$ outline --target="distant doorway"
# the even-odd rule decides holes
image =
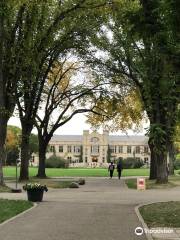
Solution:
[[[98,158],[97,157],[93,157],[92,160],[93,163],[97,163],[98,162]]]

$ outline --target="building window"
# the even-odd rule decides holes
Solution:
[[[91,138],[91,142],[96,143],[100,140],[96,137],[92,137],[94,138]]]
[[[130,155],[131,151],[131,146],[127,146],[127,153],[129,153]]]
[[[67,157],[67,159],[69,162],[70,164],[72,161],[72,157]]]
[[[123,153],[123,146],[119,146],[119,153]]]
[[[111,145],[110,148],[110,152],[112,153],[116,153],[116,146]]]
[[[149,150],[148,146],[144,146],[144,153],[148,153],[149,151]]]
[[[88,159],[86,156],[85,159],[86,164]]]
[[[103,164],[105,161],[105,157],[103,157],[102,160]]]
[[[59,147],[59,152],[61,152],[62,154],[63,150],[63,146],[61,144]]]
[[[80,153],[81,151],[81,146],[74,146],[74,153]]]
[[[148,158],[144,158],[144,164],[148,164]]]
[[[91,152],[92,154],[96,154],[99,153],[99,145],[92,145],[91,148]]]
[[[136,151],[135,149],[136,153],[136,154],[140,154],[140,146],[136,146]]]
[[[68,153],[71,153],[72,149],[71,145],[70,147],[69,145],[67,148]]]
[[[51,144],[50,148],[50,152],[55,152],[55,146],[52,146]]]

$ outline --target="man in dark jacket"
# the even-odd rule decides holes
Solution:
[[[114,177],[113,176],[114,168],[115,168],[113,162],[111,162],[108,168],[108,170],[110,173],[110,178]]]
[[[120,179],[121,177],[122,167],[122,163],[121,159],[120,159],[117,165],[118,178]]]

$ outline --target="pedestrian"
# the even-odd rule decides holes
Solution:
[[[121,178],[122,166],[122,161],[120,159],[117,165],[118,178],[120,179]]]
[[[115,167],[113,163],[114,162],[111,162],[108,168],[108,170],[110,174],[110,178],[114,177],[113,176],[114,169]]]

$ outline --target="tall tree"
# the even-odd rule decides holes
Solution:
[[[48,80],[44,87],[42,98],[42,102],[39,107],[40,109],[36,117],[36,127],[38,131],[39,145],[39,162],[38,173],[37,177],[43,178],[46,177],[45,169],[45,165],[46,153],[49,142],[53,135],[56,130],[65,124],[73,118],[77,114],[88,112],[95,112],[95,107],[97,99],[101,96],[101,86],[99,86],[98,81],[94,82],[88,71],[88,75],[84,68],[83,63],[77,62],[69,62],[66,58],[58,61],[55,61],[48,76]]]
[[[87,35],[99,24],[98,15],[95,8],[100,8],[105,5],[105,1],[99,1],[97,4],[96,1],[84,0],[60,1],[56,0],[48,1],[48,5],[45,1],[39,0],[38,3],[34,2],[28,2],[23,17],[22,35],[23,37],[22,41],[23,43],[22,52],[24,61],[23,65],[24,69],[21,79],[21,84],[19,87],[16,95],[18,104],[19,114],[22,126],[22,144],[21,159],[22,161],[20,175],[20,180],[28,179],[29,146],[29,137],[35,121],[35,118],[40,101],[43,87],[47,78],[48,73],[53,63],[58,57],[73,49],[74,51],[78,48],[81,49],[81,45],[85,44]],[[92,17],[90,23],[88,17]],[[88,24],[93,27],[88,28]],[[43,31],[39,31],[40,26]],[[82,17],[84,20],[82,23]]]
[[[172,32],[169,36],[169,29],[166,23],[166,13],[163,8],[163,1],[153,1],[155,0],[145,1],[119,1],[114,5],[114,9],[108,25],[107,23],[96,38],[92,40],[91,44],[93,44],[101,51],[105,52],[105,57],[94,61],[101,71],[107,76],[107,71],[112,78],[113,74],[121,80],[122,78],[129,83],[135,84],[140,91],[143,104],[150,121],[149,138],[150,149],[155,157],[156,163],[155,169],[157,170],[155,173],[158,183],[165,183],[168,181],[167,170],[167,158],[168,146],[172,141],[177,118],[177,106],[179,99],[179,94],[177,90],[179,86],[179,75],[174,62],[174,53],[170,43],[174,40]],[[155,162],[152,160],[151,166]]]
[[[0,3],[0,184],[3,184],[3,178],[2,163],[4,159],[5,155],[5,144],[7,128],[7,123],[12,114],[14,110],[15,104],[15,90],[17,86],[19,79],[19,74],[21,71],[21,59],[19,55],[20,46],[21,38],[21,27],[22,15],[24,11],[24,6],[20,0],[15,2],[11,0],[2,0]]]

